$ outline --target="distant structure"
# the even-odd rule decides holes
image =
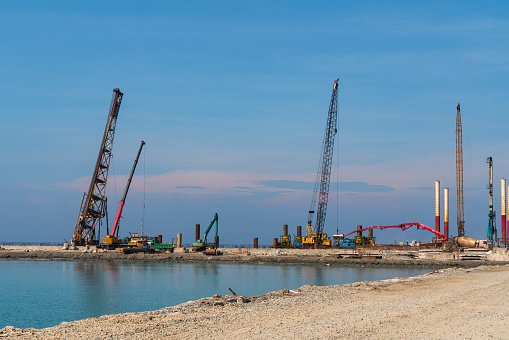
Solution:
[[[507,239],[506,241],[507,234],[506,229],[507,223],[506,216],[507,204],[506,193],[507,195],[506,179],[502,177],[501,182],[501,219],[502,243],[505,247]]]
[[[494,245],[496,241],[497,237],[497,232],[495,224],[495,213],[493,207],[493,161],[492,157],[488,157],[487,162],[489,166],[489,183],[487,187],[489,191],[489,220],[487,234],[487,238],[490,245]]]
[[[464,214],[463,191],[463,163],[462,140],[462,127],[461,118],[460,105],[459,102],[457,106],[456,125],[456,182],[457,204],[457,219],[458,237],[464,236],[465,232],[464,231]]]

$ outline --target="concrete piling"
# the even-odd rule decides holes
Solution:
[[[177,236],[177,247],[180,248],[182,247],[182,233],[178,233]]]
[[[200,239],[200,224],[196,224],[195,235],[195,241],[201,240]]]

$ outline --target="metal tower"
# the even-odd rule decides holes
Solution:
[[[456,127],[456,182],[457,204],[457,218],[458,236],[464,236],[464,214],[463,191],[463,163],[462,140],[462,127],[461,118],[460,105],[459,102],[457,106]]]
[[[493,162],[492,157],[488,157],[487,162],[489,165],[489,183],[487,187],[489,191],[489,220],[487,234],[487,240],[492,246],[496,240],[496,236],[495,217],[495,213],[493,207]]]
[[[319,166],[311,205],[308,217],[308,226],[311,227],[318,190],[319,187],[318,202],[318,208],[315,231],[317,239],[316,237],[315,247],[321,244],[326,215],[331,172],[333,152],[334,142],[337,131],[337,112],[338,90],[338,84],[339,78],[334,83],[328,114],[327,123],[322,148]]]
[[[72,239],[72,244],[76,245],[93,244],[97,242],[95,234],[95,229],[101,218],[105,216],[106,212],[106,198],[105,194],[106,184],[110,161],[112,156],[112,152],[113,141],[117,118],[123,95],[118,88],[113,90],[113,97],[97,161],[92,179],[90,184],[89,191],[84,193],[81,206]]]

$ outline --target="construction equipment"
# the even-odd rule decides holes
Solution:
[[[461,247],[468,248],[478,248],[479,246],[479,241],[473,238],[465,236],[460,236],[462,237],[457,237],[453,238],[453,242],[459,246]]]
[[[278,246],[280,248],[290,248],[294,245],[291,240],[291,236],[289,235],[280,235],[280,240]]]
[[[311,223],[308,222],[306,226],[307,230],[307,236],[302,236],[301,241],[302,246],[306,248],[311,247],[318,247],[319,245],[326,246],[331,246],[331,242],[330,237],[328,237],[326,233],[320,233],[318,237],[318,235],[314,230],[311,224]]]
[[[216,212],[211,222],[207,229],[206,229],[202,239],[197,240],[193,244],[193,249],[196,251],[203,251],[207,249],[217,249],[219,245],[218,244],[218,215]],[[214,243],[208,243],[207,238],[208,235],[211,229],[214,224],[215,224],[215,232]]]
[[[307,228],[307,237],[303,237],[302,243],[312,245],[316,248],[323,246],[330,246],[330,239],[323,233],[325,222],[327,207],[333,153],[334,142],[337,131],[337,112],[338,90],[338,84],[339,78],[334,83],[328,114],[328,116],[321,154],[311,205],[309,210]],[[316,223],[316,230],[313,229],[312,223],[317,196],[318,194],[318,209]]]
[[[457,219],[458,237],[465,236],[464,225],[464,215],[463,192],[463,164],[462,141],[462,127],[461,118],[460,105],[459,102],[457,106],[456,127],[456,182],[457,204]]]
[[[493,161],[492,157],[488,157],[487,162],[489,165],[489,183],[487,187],[489,191],[489,221],[488,225],[487,234],[488,246],[491,247],[493,246],[495,241],[497,238],[497,232],[495,224],[496,219],[495,218],[495,213],[493,207]]]
[[[366,230],[380,229],[393,228],[399,228],[403,231],[413,226],[417,226],[417,229],[421,229],[426,230],[432,232],[439,241],[442,242],[446,240],[446,235],[420,223],[404,223],[402,224],[386,226],[375,226],[363,228],[359,228],[349,233],[343,235],[344,238],[355,233],[359,234],[356,236],[361,236],[359,233]],[[371,238],[374,244],[374,237],[368,237],[368,239]]]
[[[96,227],[100,221],[106,214],[106,205],[107,199],[105,195],[106,185],[110,161],[112,156],[112,149],[114,136],[119,109],[123,98],[123,94],[117,87],[113,91],[113,97],[98,157],[94,170],[88,193],[84,193],[82,201],[71,242],[74,245],[97,244],[98,240],[96,238],[95,231]]]
[[[120,218],[123,218],[122,213],[125,202],[127,195],[138,161],[140,155],[145,142],[142,140],[135,160],[129,177],[126,186],[122,199],[121,199],[119,207],[114,223],[111,233],[104,238],[101,246],[108,247],[116,244],[120,244],[122,240],[118,239]]]

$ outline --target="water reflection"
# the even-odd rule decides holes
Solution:
[[[333,285],[361,281],[413,276],[426,272],[426,269],[375,268],[315,267],[294,265],[288,266],[199,263],[195,264],[184,263],[176,264],[135,264],[100,262],[80,262],[0,261],[0,272],[2,272],[2,285],[6,290],[0,300],[0,328],[10,325],[17,327],[48,327],[67,321],[117,313],[145,311],[171,306],[217,293],[223,295],[230,294],[229,287],[238,294],[249,296],[263,294],[267,292],[282,289],[296,289],[304,285]]]

